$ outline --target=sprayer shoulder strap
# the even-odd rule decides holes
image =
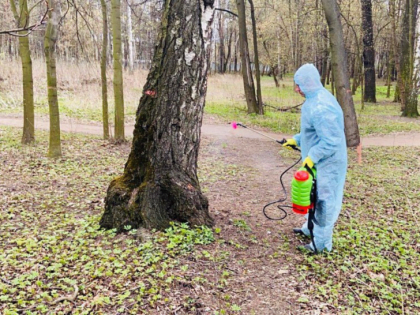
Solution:
[[[317,199],[317,183],[315,175],[311,169],[307,166],[308,171],[310,169],[310,173],[312,176],[313,184],[312,182],[311,197],[310,195],[312,207],[309,209],[308,218],[308,229],[309,229],[312,242],[315,252],[316,253],[318,253],[317,247],[316,247],[313,233],[314,227],[315,215]]]

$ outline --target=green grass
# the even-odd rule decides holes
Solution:
[[[378,85],[377,88],[377,97],[378,103],[365,103],[363,111],[361,108],[360,97],[360,87],[353,98],[354,98],[360,133],[363,136],[379,134],[387,134],[395,132],[401,132],[420,131],[420,122],[417,118],[409,121],[401,120],[400,104],[391,102],[386,96],[386,91],[387,87]],[[227,121],[238,121],[250,125],[268,129],[275,132],[279,132],[289,134],[294,134],[298,132],[300,124],[300,113],[291,111],[283,112],[278,111],[270,107],[265,107],[265,115],[263,116],[252,114],[247,114],[246,102],[211,102],[206,104],[205,111],[207,113],[216,115]],[[282,87],[276,88],[269,78],[265,77],[262,82],[263,98],[264,103],[279,108],[287,108],[301,103],[305,100],[297,95],[293,90],[293,83],[290,78],[280,82]],[[330,91],[330,86],[325,87]]]
[[[100,103],[95,104],[85,103],[75,97],[70,93],[61,92],[59,98],[58,97],[60,115],[81,121],[85,121],[102,122],[102,104]],[[20,113],[22,105],[21,100],[10,97],[12,96],[1,95],[0,93],[0,113]],[[45,115],[49,115],[48,99],[41,97],[35,99],[35,114]],[[126,122],[134,123],[134,119],[136,110],[136,106],[125,106],[125,114]],[[112,101],[110,99],[108,114],[110,123],[112,124],[115,111]]]
[[[397,132],[416,132],[420,131],[420,123],[417,119],[409,122],[403,121],[394,121],[394,120],[379,116],[359,115],[358,117],[359,127],[359,131],[362,136],[365,136],[379,134],[389,134]]]
[[[238,121],[248,125],[286,134],[294,134],[298,132],[300,124],[300,118],[299,109],[293,111],[281,112],[274,108],[288,108],[302,103],[304,99],[293,91],[293,76],[289,73],[284,79],[279,81],[280,87],[276,89],[272,77],[262,77],[262,90],[263,100],[266,105],[264,116],[247,114],[246,104],[243,98],[243,86],[239,76],[215,76],[209,78],[209,86],[213,83],[213,87],[209,93],[205,108],[205,113],[215,115],[227,122]],[[386,98],[387,88],[382,81],[377,80],[377,104],[365,103],[363,111],[361,107],[361,89],[359,88],[353,97],[358,118],[360,132],[362,136],[400,132],[420,131],[420,119],[400,120],[401,113],[399,103],[391,103],[394,91],[394,85],[391,90],[391,98]],[[60,114],[66,117],[84,121],[102,122],[102,105],[98,86],[92,86],[89,91],[80,86],[80,91],[72,89],[59,91],[59,98]],[[21,113],[22,109],[21,95],[15,91],[0,92],[0,113]],[[127,93],[125,111],[126,122],[133,123],[141,91],[137,85],[127,85],[125,88]],[[46,96],[38,93],[35,98],[35,114],[48,115],[48,104]],[[109,96],[109,120],[113,122],[114,112],[112,92]],[[330,86],[325,87],[330,90]]]
[[[205,109],[206,113],[216,115],[228,122],[235,121],[240,122],[250,127],[256,127],[254,126],[265,128],[275,132],[287,133],[291,134],[299,132],[300,118],[300,114],[294,113],[270,111],[266,111],[265,115],[247,114],[246,109],[242,104],[218,104],[212,103],[206,105]]]

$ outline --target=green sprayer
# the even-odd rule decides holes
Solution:
[[[295,213],[304,215],[308,213],[308,210],[314,206],[313,201],[313,192],[314,182],[316,175],[316,169],[309,169],[302,167],[297,171],[295,172],[294,177],[292,181],[291,188],[291,192],[292,208]]]

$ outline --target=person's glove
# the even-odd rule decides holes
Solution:
[[[314,167],[314,163],[308,155],[308,158],[307,156],[303,162],[303,166],[302,164],[303,167],[307,166],[312,169]]]
[[[282,146],[291,150],[294,148],[292,147],[297,147],[297,143],[295,139],[291,138],[292,139],[287,139],[285,143],[283,144],[282,145]]]

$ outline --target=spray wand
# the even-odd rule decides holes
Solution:
[[[272,140],[280,144],[284,144],[286,141],[286,139],[278,140],[271,137],[254,129],[250,128],[243,124],[238,122],[232,122],[231,125],[233,129],[237,129],[237,126],[240,126],[246,129],[248,129],[254,132]]]

